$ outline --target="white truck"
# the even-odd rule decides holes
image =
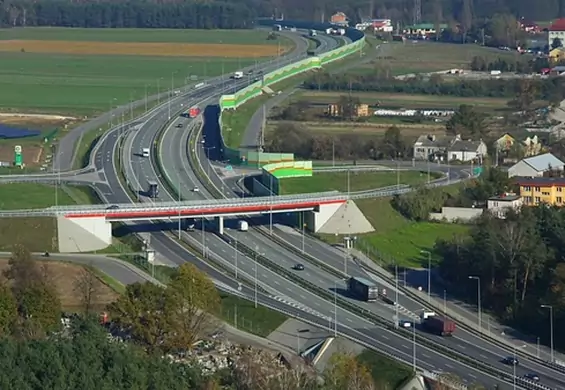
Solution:
[[[145,157],[149,157],[150,155],[150,148],[143,148],[142,151],[142,156]]]
[[[246,221],[241,220],[239,221],[238,222],[238,230],[242,232],[244,232],[248,231],[249,227],[248,222]]]
[[[242,79],[243,77],[243,73],[242,71],[238,71],[234,73],[233,78],[236,79]]]

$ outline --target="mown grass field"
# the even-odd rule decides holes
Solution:
[[[356,74],[366,74],[374,72],[378,69],[389,69],[392,75],[435,72],[452,69],[468,69],[473,57],[482,56],[488,59],[502,58],[507,59],[516,59],[520,54],[472,44],[461,45],[456,44],[416,41],[406,41],[405,43],[393,42],[381,44],[378,57],[376,59],[352,69],[349,73]]]
[[[30,217],[28,218],[0,218],[0,251],[11,251],[14,244],[21,244],[25,246],[31,251],[39,252],[46,251],[54,252],[58,251],[57,238],[57,229],[55,217]],[[5,210],[42,208],[50,207],[55,205],[55,186],[25,183],[15,183],[0,185],[0,209]],[[88,187],[67,187],[67,193],[59,186],[57,193],[57,204],[62,205],[87,204],[97,203]]]
[[[234,31],[111,29],[28,28],[24,29],[0,29],[0,49],[2,60],[0,71],[0,110],[66,114],[80,116],[107,111],[112,107],[144,96],[176,88],[223,72],[228,73],[275,55],[279,49],[288,50],[292,44],[287,40],[267,40],[268,32],[252,30]]]
[[[288,178],[280,180],[281,192],[282,195],[330,191],[336,191],[347,192],[348,186],[348,176],[347,172],[314,172],[311,177]],[[427,173],[416,171],[402,171],[396,172],[397,171],[377,172],[350,172],[349,177],[349,188],[351,192],[367,190],[391,186],[398,184],[415,185],[427,182]],[[431,181],[439,176],[431,173],[430,177]]]
[[[508,99],[502,98],[471,97],[446,96],[415,94],[372,92],[353,92],[352,96],[358,99],[363,103],[375,106],[379,105],[379,108],[390,109],[455,109],[464,104],[475,106],[479,110],[489,111],[506,108]],[[336,103],[345,92],[312,91],[308,90],[292,96],[314,104],[325,104]]]
[[[408,220],[394,209],[391,204],[391,198],[359,199],[354,201],[363,213],[375,228],[375,232],[358,236],[357,249],[361,250],[384,266],[391,266],[395,264],[400,267],[415,268],[427,267],[428,258],[426,253],[420,251],[430,251],[432,255],[432,264],[436,263],[439,259],[433,252],[435,242],[439,239],[448,239],[457,234],[464,234],[468,231],[469,227],[465,225],[425,222],[414,222]],[[324,239],[330,242],[335,242],[335,236],[323,235]],[[451,186],[448,191],[457,191],[458,186]]]

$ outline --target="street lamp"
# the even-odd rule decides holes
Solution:
[[[255,245],[254,260],[255,260],[254,265],[254,299],[255,307],[257,310],[258,302],[257,283],[257,257],[258,255],[263,256],[265,255],[262,253],[258,253],[259,247]]]
[[[420,253],[429,255],[428,256],[428,302],[430,302],[431,298],[431,252],[426,250],[421,250]]]
[[[541,307],[544,308],[548,308],[550,311],[550,339],[551,357],[551,361],[554,362],[554,344],[553,319],[553,307],[552,305],[548,305],[542,304]]]
[[[469,279],[472,279],[477,280],[478,288],[477,286],[478,302],[478,325],[479,333],[481,333],[482,326],[481,315],[481,292],[480,281],[480,277],[476,276],[468,276]]]
[[[338,280],[334,280],[334,338],[337,338],[337,325],[338,327],[337,320],[337,282],[339,281],[341,282],[342,280],[340,279],[336,279]]]

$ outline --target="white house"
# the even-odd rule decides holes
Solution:
[[[519,176],[524,177],[541,177],[543,174],[551,169],[556,170],[563,170],[565,164],[551,153],[546,153],[541,155],[525,158],[520,161],[508,169],[508,176],[511,177]]]
[[[559,39],[564,46],[565,44],[565,18],[560,18],[555,21],[548,29],[548,44],[550,47],[555,39]]]
[[[477,141],[465,140],[458,139],[450,145],[447,149],[447,157],[450,161],[455,160],[465,162],[471,161],[476,159],[480,159],[484,158],[487,154],[487,145],[481,140]]]
[[[523,199],[519,195],[513,194],[502,194],[502,195],[489,198],[487,201],[487,210],[497,217],[502,219],[505,218],[507,212],[511,209],[517,210],[521,207],[523,203]]]

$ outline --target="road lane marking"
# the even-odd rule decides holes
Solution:
[[[407,345],[404,345],[403,343],[402,347],[408,349],[412,348],[411,347]]]
[[[280,283],[279,282],[275,280],[274,282],[276,285],[280,285]]]

